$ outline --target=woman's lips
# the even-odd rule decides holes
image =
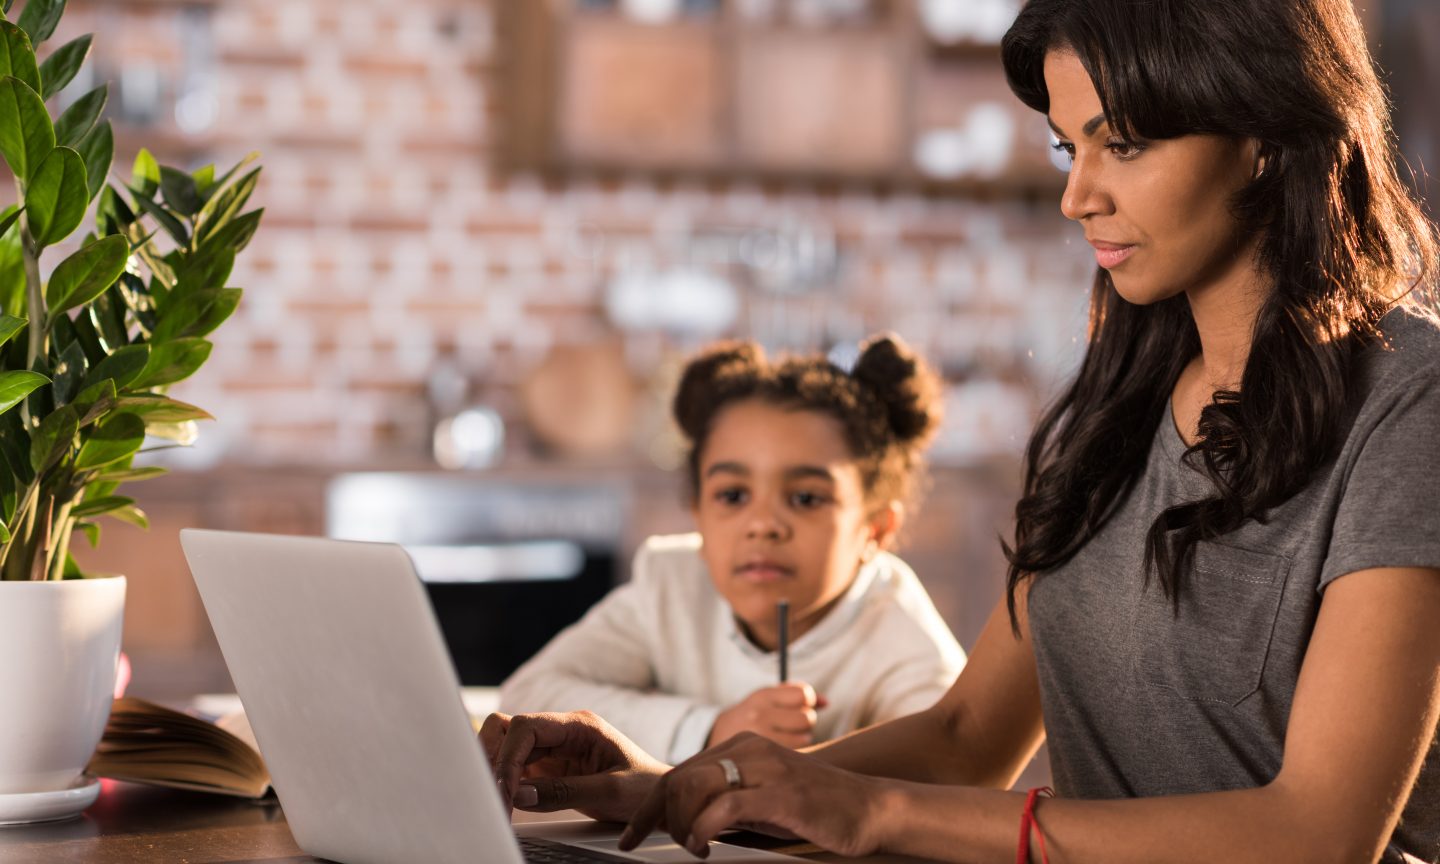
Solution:
[[[742,565],[734,570],[735,576],[745,581],[758,584],[774,583],[791,577],[794,573],[790,568],[767,562]]]
[[[1110,243],[1102,241],[1090,241],[1095,250],[1095,255],[1098,265],[1109,270],[1118,266],[1128,259],[1135,250],[1137,246]]]

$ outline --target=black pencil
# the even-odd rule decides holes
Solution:
[[[789,636],[788,631],[789,605],[788,600],[778,600],[777,608],[778,644],[777,648],[779,667],[779,680],[782,684],[788,681],[788,646]]]

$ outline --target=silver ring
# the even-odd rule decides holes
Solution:
[[[741,788],[743,784],[741,775],[738,767],[734,761],[728,758],[719,758],[718,763],[724,772],[727,787],[732,788]]]

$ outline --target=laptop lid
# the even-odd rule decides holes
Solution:
[[[406,553],[399,546],[311,538],[183,529],[180,539],[200,594],[298,845],[313,855],[353,864],[423,861],[439,864],[518,864],[522,861],[507,815],[459,695],[459,684],[422,586]]]

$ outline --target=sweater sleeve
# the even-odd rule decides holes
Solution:
[[[591,710],[605,719],[639,746],[659,759],[670,758],[677,733],[685,721],[708,707],[688,697],[656,692],[655,652],[659,650],[657,629],[665,587],[662,574],[652,572],[653,550],[648,542],[637,554],[630,582],[616,588],[575,624],[560,633],[501,685],[500,708],[507,713]]]

